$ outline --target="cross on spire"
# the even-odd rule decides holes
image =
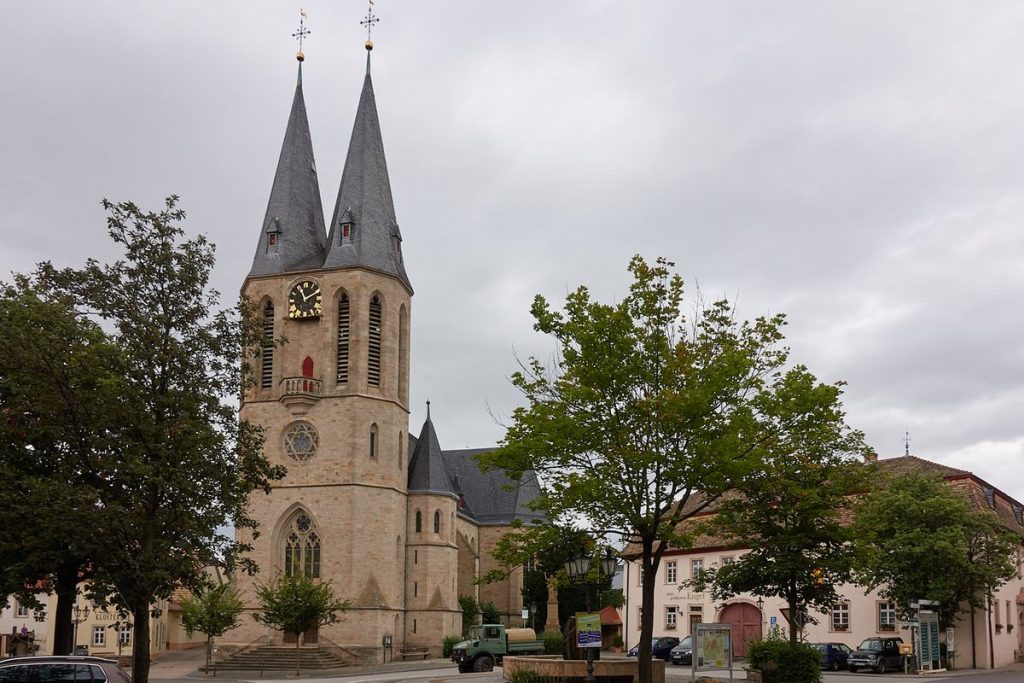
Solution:
[[[304,55],[302,50],[304,39],[307,36],[312,32],[304,26],[304,21],[307,15],[303,9],[300,9],[300,25],[297,31],[292,34],[292,37],[297,39],[299,43],[299,49],[296,55],[297,60],[301,62],[304,60]]]
[[[366,28],[367,32],[367,44],[368,50],[372,45],[371,39],[373,26],[379,22],[379,18],[373,14],[373,7],[374,3],[373,0],[369,0],[369,4],[367,14],[360,24]]]

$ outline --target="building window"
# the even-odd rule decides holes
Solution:
[[[405,402],[407,394],[407,385],[409,372],[408,365],[408,356],[406,348],[408,333],[408,314],[405,305],[400,305],[399,318],[398,354],[399,382],[399,388],[398,397],[399,401]]]
[[[131,637],[132,623],[124,623],[120,625],[119,636],[119,643],[122,645],[129,645],[131,641]]]
[[[377,443],[378,429],[376,424],[372,424],[370,429],[369,442],[369,454],[371,458],[377,458]]]
[[[421,513],[418,509],[415,514],[415,532],[419,534],[422,530],[422,517]]]
[[[735,560],[733,556],[725,556],[721,558],[721,565],[724,567],[733,564]]]
[[[288,456],[300,462],[308,460],[315,455],[318,447],[318,432],[311,423],[300,421],[289,426],[285,431],[282,438],[285,452]]]
[[[414,597],[418,597],[418,582],[414,582]]]
[[[414,564],[418,564],[418,550],[414,550]]]
[[[677,565],[676,561],[667,561],[666,564],[666,584],[675,584],[677,581]]]
[[[677,626],[677,606],[667,606],[665,613],[665,626],[666,630],[675,630]]]
[[[642,606],[637,608],[637,630],[640,630],[642,626],[643,614],[643,610]]]
[[[983,496],[989,508],[995,509],[995,492],[993,488],[983,487],[982,490]]]
[[[306,512],[299,511],[293,518],[287,529],[284,546],[284,567],[286,576],[303,575],[313,578],[319,578],[320,574],[321,552],[321,543],[314,524]]]
[[[352,223],[342,223],[340,233],[341,243],[344,244],[351,242],[352,232]]]
[[[277,233],[268,233],[268,247],[276,247],[277,243],[277,237],[278,237]]]
[[[403,468],[403,462],[405,458],[405,440],[402,432],[400,430],[398,437],[398,465],[400,472]]]
[[[29,611],[28,607],[20,603],[17,603],[15,616],[20,618],[24,618],[29,616]]]
[[[691,562],[691,580],[697,580],[700,578],[703,568],[703,559],[692,559]]]
[[[379,387],[381,379],[381,354],[382,324],[382,309],[379,297],[375,295],[370,302],[369,311],[368,368],[367,379],[369,385]]]
[[[642,565],[637,565],[637,586],[642,588],[643,584],[643,569]]]
[[[849,603],[844,602],[833,605],[831,609],[831,630],[836,631],[847,631],[849,628]]]
[[[342,292],[338,304],[338,319],[336,361],[336,383],[345,385],[348,381],[349,369],[350,316],[350,302],[347,294]]]
[[[92,626],[92,646],[101,646],[105,645],[105,638],[106,626]]]
[[[413,633],[415,634],[417,631],[417,621],[414,617],[413,622]]]
[[[264,389],[271,388],[273,379],[273,367],[274,345],[273,341],[274,329],[274,307],[271,301],[267,300],[264,306],[263,313],[263,326],[262,331],[265,338],[261,350],[261,379],[260,386]]]
[[[896,615],[895,604],[891,602],[882,602],[878,604],[878,631],[896,631]]]
[[[433,523],[433,531],[436,535],[440,533],[440,514],[439,510],[435,511]]]

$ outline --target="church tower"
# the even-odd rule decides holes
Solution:
[[[325,225],[302,88],[301,51],[298,80],[266,213],[258,235],[256,252],[241,291],[259,308],[266,332],[287,342],[262,349],[256,386],[246,390],[239,416],[264,428],[266,457],[289,470],[268,495],[254,494],[249,505],[261,531],[254,540],[247,530],[238,530],[239,539],[250,543],[261,574],[237,579],[248,608],[256,609],[254,583],[281,574],[303,573],[331,582],[337,594],[352,604],[340,623],[304,637],[309,643],[321,636],[339,644],[379,645],[385,633],[401,645],[405,631],[407,526],[409,337],[412,288],[405,269],[373,89],[368,41],[367,66],[339,190],[330,223]],[[230,639],[247,643],[268,632],[247,616]]]

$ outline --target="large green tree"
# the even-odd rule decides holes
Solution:
[[[55,654],[71,654],[73,647],[72,610],[76,602],[79,583],[92,575],[97,557],[104,551],[94,531],[107,520],[99,500],[116,446],[108,415],[120,401],[119,354],[102,329],[77,311],[72,297],[49,289],[36,279],[18,275],[11,283],[0,286],[0,437],[0,579],[0,597],[14,593],[22,604],[42,606],[35,602],[38,592],[54,592],[57,597],[53,649]]]
[[[870,474],[861,457],[867,452],[860,433],[847,428],[839,402],[840,387],[819,384],[805,369],[796,367],[772,392],[758,396],[758,413],[779,427],[755,449],[758,465],[734,484],[734,495],[722,500],[710,522],[703,527],[738,548],[750,549],[728,565],[709,568],[692,583],[700,590],[710,588],[714,600],[721,601],[742,593],[785,599],[791,623],[789,642],[796,644],[810,611],[825,612],[840,599],[838,587],[850,581],[857,556],[847,518],[853,495],[862,492]]]
[[[866,497],[852,525],[862,552],[858,573],[859,581],[895,604],[898,615],[907,617],[910,603],[922,599],[938,601],[941,625],[954,625],[963,613],[985,607],[993,591],[1015,575],[1015,558],[1022,539],[1006,528],[993,511],[974,508],[965,495],[939,478],[918,474],[902,474],[880,481],[881,486]]]
[[[317,580],[301,574],[278,576],[267,582],[257,585],[256,591],[261,610],[253,615],[259,623],[295,636],[296,650],[296,676],[301,675],[300,654],[300,636],[314,627],[335,623],[341,618],[341,614],[350,607],[350,602],[337,597],[329,583]]]
[[[172,196],[161,211],[144,211],[132,203],[105,203],[109,236],[123,251],[122,258],[106,265],[90,259],[84,268],[60,270],[42,263],[39,276],[55,290],[70,293],[82,309],[91,313],[108,328],[124,370],[120,384],[121,400],[107,415],[116,440],[116,457],[107,461],[99,491],[104,523],[90,530],[106,547],[96,566],[93,588],[132,613],[135,631],[133,679],[145,683],[149,673],[149,618],[156,602],[179,586],[194,587],[205,582],[204,566],[215,564],[234,565],[241,547],[224,530],[226,524],[252,528],[255,522],[245,513],[248,496],[284,473],[269,464],[262,452],[262,432],[237,418],[235,401],[247,377],[241,349],[259,348],[258,324],[249,306],[222,310],[218,293],[208,286],[214,259],[214,247],[202,236],[187,238],[181,225],[185,215]],[[252,562],[242,559],[242,569],[254,570]]]
[[[781,346],[783,316],[740,322],[727,300],[704,305],[698,300],[690,317],[683,314],[683,282],[664,259],[651,264],[635,256],[628,267],[634,279],[626,296],[612,305],[596,302],[584,286],[568,294],[563,311],[556,311],[539,295],[532,306],[536,329],[557,341],[556,360],[549,366],[532,357],[512,379],[528,403],[515,410],[501,448],[481,458],[484,465],[509,469],[513,477],[530,468],[539,474],[544,487],[537,504],[553,522],[581,519],[594,535],[618,535],[633,547],[643,576],[640,652],[640,680],[649,682],[655,575],[666,550],[690,545],[693,533],[682,522],[703,511],[755,468],[760,444],[798,423],[805,412],[818,410],[814,400],[834,400],[832,393],[793,396],[799,409],[783,421],[761,416],[760,405],[787,383],[787,350]]]

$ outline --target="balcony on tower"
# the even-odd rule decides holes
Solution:
[[[290,409],[292,415],[302,415],[308,412],[309,408],[320,400],[322,393],[322,380],[307,376],[287,377],[282,379],[280,385],[280,402]]]

